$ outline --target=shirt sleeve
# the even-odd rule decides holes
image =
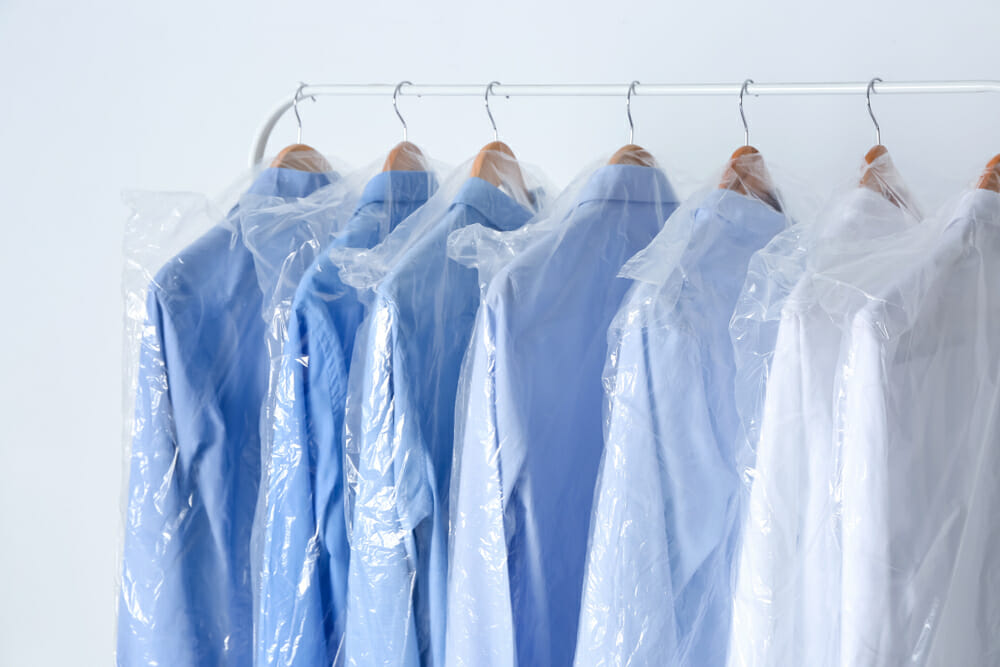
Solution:
[[[210,656],[199,655],[199,642],[185,589],[188,572],[184,566],[185,540],[192,508],[186,505],[171,393],[172,374],[167,365],[170,321],[155,290],[151,287],[147,302],[147,318],[141,337],[129,475],[122,576],[118,614],[117,665],[154,664],[195,665]]]
[[[729,659],[730,667],[762,667],[772,665],[798,664],[791,643],[794,639],[795,589],[792,583],[799,574],[798,569],[801,516],[801,486],[805,483],[804,456],[798,447],[804,440],[800,419],[790,419],[795,416],[801,417],[800,403],[803,389],[799,359],[800,341],[798,319],[790,316],[779,327],[763,410],[760,440],[757,449],[755,467],[750,473],[752,482],[747,516],[744,522],[741,551],[738,558]]]
[[[863,312],[855,318],[851,333],[843,391],[842,438],[843,475],[842,488],[842,644],[840,653],[843,664],[873,665],[892,652],[894,615],[890,590],[894,577],[888,539],[892,538],[886,494],[888,487],[885,462],[889,460],[885,386],[879,369],[886,367],[878,340]]]
[[[494,312],[485,303],[480,309],[466,359],[456,410],[455,458],[451,494],[452,511],[447,603],[446,664],[455,667],[497,667],[515,664],[503,499],[499,467],[499,428],[496,416],[496,344]]]
[[[608,407],[605,444],[592,515],[575,663],[580,666],[671,663],[677,647],[670,559],[667,542],[668,529],[663,503],[665,496],[657,450],[657,438],[644,330],[626,331],[612,347],[605,372],[605,393]]]
[[[426,486],[409,486],[424,464],[416,454],[416,448],[408,447],[413,418],[397,400],[406,401],[396,389],[405,368],[397,368],[397,318],[391,305],[383,300],[374,306],[369,322],[362,368],[355,360],[351,371],[365,373],[361,440],[358,454],[356,502],[354,508],[349,572],[346,652],[347,664],[354,666],[403,665],[417,667],[420,663],[412,601],[416,582],[414,526],[430,512],[430,498]]]
[[[338,445],[342,412],[334,407],[343,405],[346,372],[334,329],[322,310],[305,305],[293,311],[286,347],[280,363],[273,428],[274,439],[267,481],[258,638],[258,659],[261,665],[330,665],[340,645],[344,624],[348,550],[343,505],[342,462]]]

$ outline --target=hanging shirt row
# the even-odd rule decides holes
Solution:
[[[126,269],[129,418],[124,550],[118,608],[117,664],[215,667],[252,665],[456,667],[989,665],[1000,659],[1000,245],[1000,177],[992,170],[935,216],[921,216],[883,148],[870,151],[860,175],[811,215],[795,216],[757,151],[741,148],[704,188],[682,201],[648,152],[629,145],[558,192],[497,142],[454,171],[434,166],[410,143],[391,152],[381,171],[337,168],[303,145],[287,148],[219,219],[194,195],[132,195]]]

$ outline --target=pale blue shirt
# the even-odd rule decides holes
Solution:
[[[541,239],[502,268],[489,285],[466,362],[470,382],[467,405],[459,405],[459,436],[453,492],[451,557],[448,587],[447,663],[479,667],[495,665],[570,665],[573,660],[593,491],[603,444],[601,381],[608,327],[631,282],[617,276],[624,262],[652,240],[676,206],[676,198],[662,170],[630,165],[607,165],[595,171],[582,191],[577,205],[554,233]]]
[[[619,664],[707,667],[725,665],[732,603],[730,578],[739,525],[737,445],[743,441],[734,396],[734,360],[728,326],[752,255],[786,226],[786,217],[762,202],[728,190],[714,190],[692,209],[682,211],[668,222],[663,235],[675,234],[678,228],[690,228],[689,241],[672,274],[660,282],[636,282],[611,327],[605,377],[606,398],[609,408],[605,451],[597,486],[577,649],[577,666]],[[641,259],[645,265],[669,265],[674,248],[657,238]]]
[[[356,291],[344,283],[328,251],[337,248],[371,248],[430,197],[437,181],[429,172],[391,171],[378,174],[366,185],[353,216],[304,275],[296,291],[277,383],[273,446],[263,508],[264,536],[259,616],[257,665],[330,666],[341,652],[346,606],[349,551],[344,501],[343,435],[344,405],[355,334],[365,312]]]
[[[169,262],[157,274],[148,291],[146,321],[141,341],[129,476],[121,586],[118,617],[117,660],[119,665],[222,666],[244,667],[252,662],[252,575],[250,561],[250,540],[260,475],[260,410],[267,387],[268,370],[263,295],[258,283],[253,255],[245,243],[239,208],[232,209],[225,223],[218,225]],[[305,196],[330,182],[327,175],[272,167],[261,172],[248,194],[292,199]],[[278,263],[288,248],[278,242],[258,250]]]
[[[445,215],[409,248],[377,286],[373,306],[365,320],[363,364],[355,363],[351,373],[363,372],[363,420],[351,543],[346,648],[347,664],[360,667],[391,665],[438,665],[443,664],[448,503],[454,429],[454,405],[461,363],[473,326],[480,295],[476,270],[447,258],[448,233],[474,223],[505,231],[522,226],[532,213],[485,180],[471,177],[462,187]]]

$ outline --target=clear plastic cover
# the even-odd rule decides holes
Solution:
[[[262,423],[262,478],[254,534],[255,573],[259,574],[256,621],[257,665],[342,665],[348,557],[346,521],[343,500],[343,416],[349,363],[363,308],[355,290],[345,284],[329,255],[342,248],[373,248],[428,199],[437,187],[436,166],[422,157],[419,171],[382,171],[383,160],[344,178],[340,187],[324,189],[305,199],[290,201],[273,198],[244,207],[243,224],[256,232],[247,234],[256,256],[280,240],[287,247],[281,264],[257,261],[261,291],[270,296],[266,309],[271,375]]]
[[[575,665],[664,665],[696,667],[725,664],[732,604],[731,581],[732,559],[738,539],[740,486],[737,456],[742,437],[734,396],[734,363],[728,325],[741,290],[750,257],[789,225],[770,177],[760,157],[735,157],[741,178],[758,183],[758,189],[721,187],[719,178],[687,200],[671,217],[653,242],[626,265],[621,274],[636,281],[608,329],[608,354],[604,371],[605,445],[595,493]]]
[[[289,253],[289,243],[259,244],[256,254],[247,245],[251,230],[241,222],[253,204],[243,202],[224,215],[203,196],[185,193],[128,193],[125,199],[132,212],[126,231],[124,290],[126,307],[126,429],[127,473],[126,477],[123,558],[118,600],[117,660],[120,665],[246,665],[252,662],[253,597],[250,538],[260,473],[260,412],[267,385],[265,302],[257,277],[257,263],[282,264]],[[337,173],[311,173],[272,167],[254,176],[247,195],[295,200],[323,188],[336,188]]]
[[[729,660],[730,665],[984,665],[996,662],[1000,621],[995,593],[999,579],[996,532],[985,521],[986,507],[996,507],[998,368],[1000,199],[994,192],[972,191],[946,214],[920,222],[886,155],[865,170],[861,189],[855,185],[832,200],[816,223],[780,234],[754,258],[730,327],[737,364],[737,402],[747,437],[741,475],[749,498],[737,563]]]
[[[262,170],[240,180],[226,207],[192,193],[129,193],[125,275],[126,461],[123,559],[118,599],[117,665],[668,665],[795,666],[986,665],[1000,662],[1000,535],[993,525],[1000,484],[1000,193],[972,189],[925,221],[884,152],[814,215],[795,225],[758,154],[746,154],[682,206],[659,167],[604,163],[587,168],[554,202],[538,173],[498,151],[463,165],[438,184],[437,165],[424,172]]]
[[[840,500],[842,590],[840,663],[862,665],[989,665],[1000,661],[1000,537],[994,516],[1000,504],[1000,215],[1000,194],[976,189],[966,194],[951,215],[936,221],[947,225],[930,246],[919,248],[912,265],[871,294],[852,320],[835,388]]]
[[[863,295],[884,283],[899,265],[872,259],[881,247],[905,253],[907,233],[918,226],[913,204],[897,205],[892,193],[903,189],[887,155],[880,158],[878,187],[863,187],[855,180],[832,197],[812,224],[789,229],[754,257],[731,327],[738,369],[737,400],[748,438],[740,466],[749,498],[737,566],[729,662],[736,665],[830,664],[839,654],[839,603],[840,595],[838,485],[835,479],[833,401],[842,332],[851,312],[862,305]]]
[[[334,258],[343,280],[363,293],[369,308],[357,336],[350,370],[345,419],[347,482],[346,506],[350,546],[345,651],[347,665],[436,665],[443,664],[445,619],[445,579],[447,570],[448,498],[451,470],[455,399],[460,368],[481,296],[476,270],[447,257],[449,233],[475,224],[507,233],[523,226],[545,202],[544,189],[534,173],[500,152],[489,157],[492,168],[479,177],[469,177],[473,162],[460,166],[424,207],[404,221],[383,243],[370,250],[341,249]]]
[[[677,205],[673,190],[660,168],[630,164],[603,165],[584,174],[544,233],[497,265],[490,260],[505,253],[485,253],[487,275],[491,275],[465,360],[457,405],[455,454],[451,496],[451,530],[446,659],[448,665],[561,665],[573,662],[591,502],[603,440],[601,379],[607,329],[630,283],[617,275],[623,264],[654,238]]]

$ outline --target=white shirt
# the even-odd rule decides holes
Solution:
[[[838,498],[834,455],[833,396],[843,332],[850,323],[849,314],[864,304],[865,288],[886,282],[889,268],[867,261],[872,251],[915,224],[915,217],[873,191],[857,188],[832,204],[823,220],[805,233],[795,227],[779,236],[760,255],[764,262],[752,267],[741,301],[757,303],[770,298],[770,307],[738,307],[731,328],[736,346],[738,394],[743,422],[754,422],[758,417],[745,414],[748,406],[763,405],[756,448],[756,465],[745,473],[751,490],[737,570],[729,664],[741,666],[811,666],[834,664],[839,653],[838,611],[840,598]],[[766,395],[761,399],[762,384],[754,384],[746,365],[759,364],[766,379]],[[778,318],[776,339],[767,333]],[[769,341],[775,341],[768,374]]]
[[[854,316],[837,408],[842,412],[839,448],[843,463],[843,519],[842,664],[861,667],[904,664],[971,665],[997,664],[1000,654],[1000,532],[990,517],[1000,505],[1000,208],[999,194],[981,190],[967,193],[954,218],[910,272],[901,273],[888,289],[880,291]]]

